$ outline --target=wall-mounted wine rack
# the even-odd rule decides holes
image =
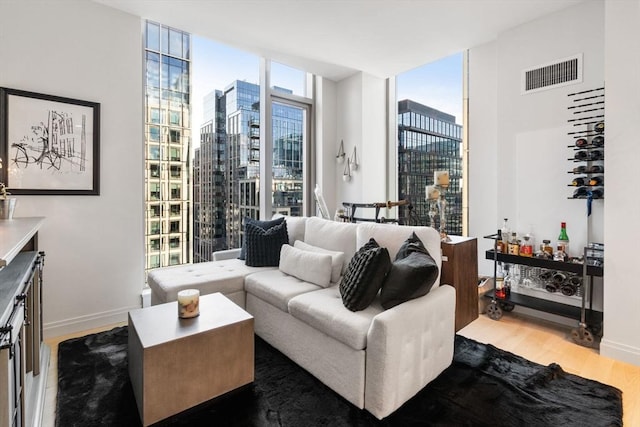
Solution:
[[[604,199],[604,175],[605,113],[605,106],[604,87],[567,94],[572,99],[568,108],[572,116],[568,121],[575,129],[567,134],[572,140],[572,144],[568,146],[572,151],[573,157],[567,159],[575,165],[568,173],[574,176],[572,180],[568,185],[574,188],[573,194],[568,198],[573,199],[588,199],[590,203],[593,199]]]

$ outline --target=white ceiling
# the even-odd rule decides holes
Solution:
[[[379,77],[392,76],[491,40],[503,31],[580,2],[600,0],[92,0],[100,3],[204,37],[236,47],[338,81],[360,70]]]

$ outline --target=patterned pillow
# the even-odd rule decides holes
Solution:
[[[258,226],[263,229],[267,230],[276,225],[280,224],[285,221],[285,217],[281,217],[271,220],[260,221],[249,217],[245,217],[244,224],[245,222],[245,240],[242,246],[240,255],[239,255],[238,259],[245,260],[246,258],[246,245],[247,247],[246,238],[246,225],[251,223],[252,224]]]
[[[380,300],[383,308],[389,309],[408,300],[420,297],[428,293],[437,279],[439,272],[438,266],[420,239],[413,233],[402,245],[381,288]]]
[[[352,311],[359,311],[368,307],[375,298],[391,266],[391,260],[387,249],[379,246],[375,240],[372,238],[358,250],[349,263],[339,287],[343,303],[345,307]]]
[[[286,223],[284,221],[279,224],[272,227],[266,230],[257,225],[248,222],[245,227],[246,257],[245,263],[248,266],[260,267],[265,266],[279,266],[281,248],[283,244],[288,244],[288,237]]]

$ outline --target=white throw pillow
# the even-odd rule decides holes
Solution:
[[[285,244],[281,248],[279,270],[287,274],[307,282],[312,283],[325,288],[329,286],[331,277],[332,263],[332,259],[331,255],[317,252],[304,251]]]
[[[308,244],[299,240],[294,243],[294,247],[305,251],[328,254],[331,255],[332,260],[331,265],[331,282],[336,283],[340,280],[342,273],[344,261],[344,252],[334,251],[329,250]]]

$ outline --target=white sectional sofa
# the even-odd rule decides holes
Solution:
[[[455,291],[453,287],[439,284],[439,278],[427,294],[384,310],[378,298],[366,309],[354,312],[344,306],[337,283],[325,288],[284,273],[277,267],[249,267],[237,258],[239,250],[217,252],[212,262],[157,269],[149,273],[148,282],[152,292],[152,305],[175,300],[180,289],[199,288],[202,294],[221,292],[254,316],[256,334],[275,347],[357,407],[366,409],[379,419],[389,415],[441,373],[452,361],[454,346]],[[372,237],[383,247],[387,247],[392,262],[401,246],[414,231],[441,267],[440,235],[430,227],[415,227],[370,223],[340,223],[317,218],[286,217],[289,244],[299,240],[316,247],[344,253],[344,270],[357,250]]]

